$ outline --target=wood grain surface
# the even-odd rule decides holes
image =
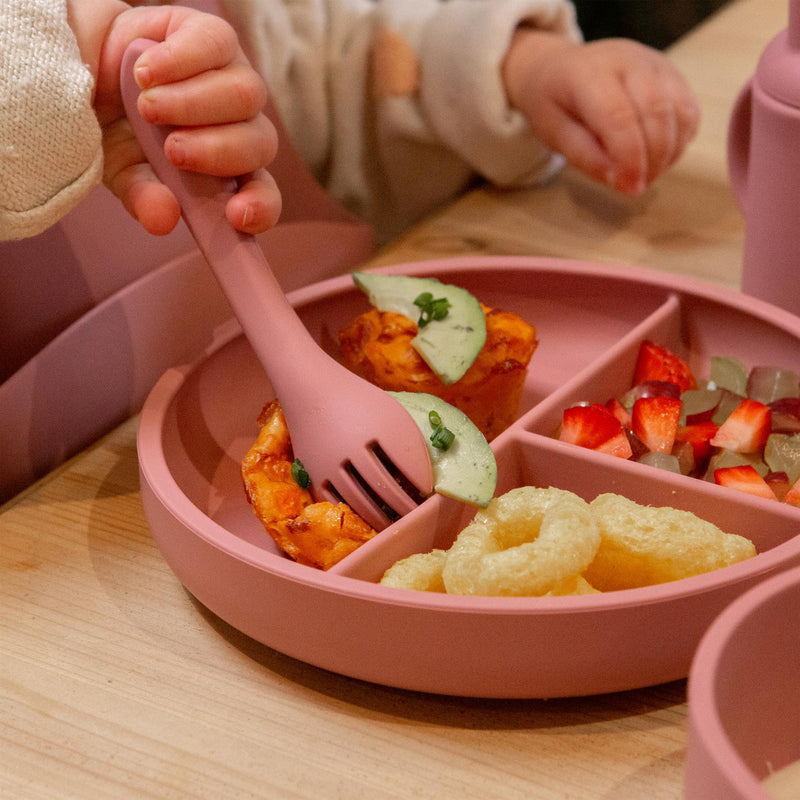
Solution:
[[[0,625],[2,648],[0,711],[0,798],[161,798],[402,799],[678,800],[682,793],[686,711],[684,682],[607,696],[545,701],[488,701],[422,695],[366,684],[304,665],[247,639],[194,602],[171,573],[152,542],[139,498],[134,418],[0,509]],[[547,255],[628,263],[700,277],[738,287],[743,224],[727,183],[725,148],[727,121],[734,95],[753,70],[763,45],[786,24],[786,0],[737,0],[674,45],[669,51],[699,95],[705,115],[699,135],[682,161],[641,199],[621,199],[568,171],[547,188],[511,193],[480,187],[390,244],[369,266],[467,253]]]

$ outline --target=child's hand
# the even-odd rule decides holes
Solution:
[[[179,6],[131,8],[117,0],[102,0],[103,12],[98,11],[98,0],[71,0],[70,19],[85,59],[96,72],[95,110],[103,130],[104,182],[147,231],[156,234],[167,234],[178,222],[181,208],[170,190],[156,179],[126,119],[120,95],[119,70],[125,48],[134,40],[141,37],[159,41],[138,59],[134,72],[142,90],[139,101],[140,114],[152,123],[176,126],[165,142],[165,153],[175,167],[239,179],[240,190],[229,200],[226,211],[230,223],[242,232],[261,233],[275,224],[280,213],[281,195],[265,168],[274,158],[277,148],[276,130],[261,112],[266,99],[266,87],[244,56],[232,27],[217,17]]]
[[[502,71],[511,104],[524,113],[537,137],[551,150],[561,153],[572,166],[624,193],[638,195],[659,175],[675,162],[696,132],[699,121],[699,108],[685,80],[663,54],[630,40],[608,39],[579,45],[557,35],[522,28],[516,32]]]

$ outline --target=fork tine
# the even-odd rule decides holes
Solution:
[[[317,494],[321,499],[325,499],[335,504],[341,502],[345,503],[368,524],[376,531],[380,531],[394,522],[362,489],[350,476],[343,476],[336,486],[328,484],[317,490]]]
[[[394,473],[388,469],[384,461],[369,448],[360,454],[358,459],[341,465],[328,485],[321,490],[345,502],[376,530],[380,530],[415,508],[424,497],[414,492],[413,496],[406,492]]]
[[[423,498],[417,495],[412,497],[404,488],[398,480],[397,475],[388,469],[386,464],[370,449],[364,453],[365,457],[361,458],[357,464],[353,464],[354,470],[364,483],[369,487],[369,491],[378,496],[382,502],[391,508],[398,516],[402,516],[414,509]]]

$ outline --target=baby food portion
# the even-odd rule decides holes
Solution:
[[[385,390],[396,392],[422,392],[437,396],[464,412],[490,441],[511,424],[517,417],[528,366],[537,346],[536,329],[516,314],[483,306],[464,290],[429,279],[365,273],[358,273],[353,277],[378,306],[362,314],[338,334],[345,366]]]
[[[461,378],[474,361],[486,341],[486,326],[481,305],[471,294],[461,287],[442,283],[438,279],[356,272],[352,276],[355,284],[366,293],[371,303],[379,312],[395,312],[417,321],[417,333],[410,343],[444,384],[452,384]]]
[[[246,495],[255,514],[280,549],[299,563],[327,570],[377,533],[345,503],[315,502],[312,487],[300,461],[294,458],[289,431],[278,400],[273,400],[264,407],[258,419],[261,428],[256,440],[243,459],[241,469]],[[394,395],[409,412],[426,437],[431,457],[435,491],[465,502],[485,506],[492,498],[496,484],[497,470],[494,454],[483,435],[462,412],[434,396],[418,393],[399,393]]]
[[[279,548],[299,563],[327,570],[375,535],[375,531],[346,505],[314,501],[301,465],[294,460],[288,428],[279,404],[276,399],[265,406],[258,420],[261,427],[257,439],[242,461],[241,469],[246,495],[256,515]]]
[[[486,439],[508,426],[516,416],[528,364],[536,346],[535,329],[515,315],[485,309],[464,289],[429,279],[356,273],[353,280],[386,312],[375,309],[354,321],[339,337],[348,367],[392,394],[405,407],[427,439],[437,493],[484,507],[492,500],[498,475],[494,454]],[[327,570],[377,533],[344,503],[315,502],[307,474],[293,455],[289,432],[277,399],[266,406],[259,417],[260,433],[240,465],[247,497],[268,534],[284,552],[299,563]]]
[[[559,440],[737,489],[754,495],[800,507],[800,380],[794,371],[774,366],[756,366],[748,370],[738,359],[727,356],[711,358],[709,379],[698,380],[685,360],[659,343],[642,341],[629,390],[613,398],[594,398],[564,410],[558,435]]]
[[[485,434],[496,435],[515,419],[527,367],[536,345],[535,330],[514,315],[485,310],[467,290],[431,279],[356,273],[353,279],[383,311],[376,309],[354,321],[339,337],[347,366],[382,388],[391,391],[416,422],[428,442],[436,491],[464,502],[485,505],[492,499],[497,479],[496,462]],[[344,503],[315,502],[307,475],[293,455],[289,432],[277,399],[265,406],[259,418],[260,433],[240,465],[246,493],[256,515],[279,548],[299,563],[327,570],[377,533]],[[457,399],[464,408],[460,409],[447,398]]]
[[[680,509],[643,506],[617,494],[602,494],[589,503],[567,490],[526,486],[512,490],[493,500],[485,510],[478,511],[472,522],[463,529],[450,549],[412,555],[389,567],[380,584],[400,588],[484,596],[546,596],[573,595],[634,588],[681,579],[737,563],[757,554],[754,545],[746,538],[724,532],[711,523]]]

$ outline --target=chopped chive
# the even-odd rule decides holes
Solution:
[[[310,476],[299,459],[295,459],[292,464],[291,471],[292,476],[299,487],[306,490],[310,484]]]
[[[414,303],[421,311],[418,323],[419,328],[425,327],[430,321],[443,319],[447,316],[450,305],[450,301],[446,297],[434,298],[432,293],[428,292],[423,292],[415,298]]]
[[[445,451],[451,447],[456,435],[450,430],[444,426],[440,416],[435,410],[431,410],[428,416],[431,426],[434,430],[430,438],[431,444],[436,448]]]
[[[431,410],[428,415],[429,421],[432,427],[436,428],[438,426],[442,425],[442,421],[440,416],[435,410]]]
[[[455,434],[444,426],[438,426],[434,431],[430,438],[432,445],[436,448],[445,451],[451,447],[455,438]]]

